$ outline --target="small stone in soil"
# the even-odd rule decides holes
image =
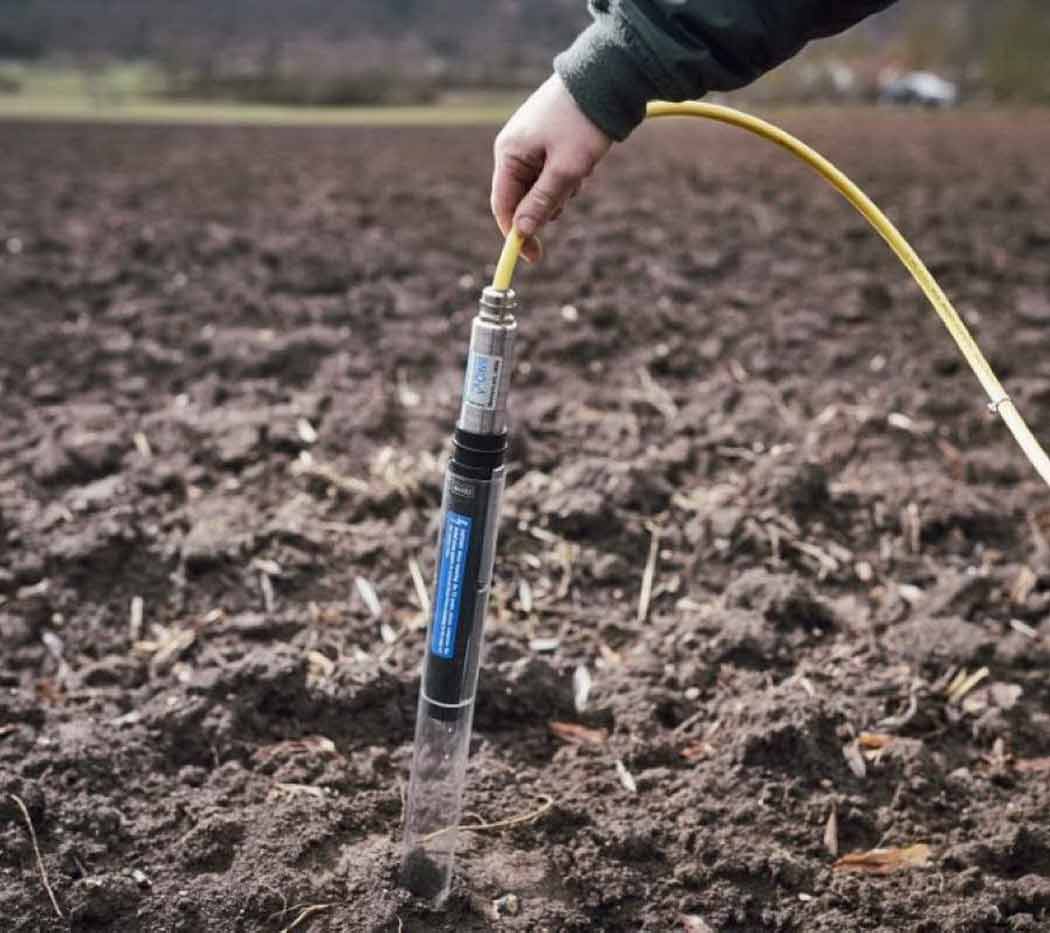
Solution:
[[[493,909],[496,917],[517,915],[520,911],[520,899],[516,894],[510,893],[496,899],[493,903]]]

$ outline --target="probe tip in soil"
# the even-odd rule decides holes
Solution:
[[[431,900],[436,900],[441,896],[446,880],[446,873],[420,847],[409,852],[403,860],[400,875],[400,884],[414,895]]]

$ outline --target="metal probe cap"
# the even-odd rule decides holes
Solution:
[[[481,296],[478,315],[473,319],[470,347],[465,376],[462,403],[456,427],[476,435],[501,435],[507,431],[507,399],[513,362],[513,350],[517,324],[513,313],[518,307],[515,291],[486,287]]]
[[[479,313],[485,316],[491,316],[497,321],[502,321],[505,316],[509,315],[513,320],[513,312],[518,308],[517,296],[513,289],[501,290],[488,285],[483,291],[479,303]]]

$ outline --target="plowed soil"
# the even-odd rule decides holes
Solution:
[[[397,887],[400,834],[446,443],[455,417],[471,316],[500,244],[486,209],[491,130],[121,128],[8,124],[0,128],[0,923],[9,931],[292,931],[591,931],[971,933],[1050,930],[1050,501],[919,293],[876,236],[819,179],[763,143],[714,125],[654,125],[617,149],[548,237],[546,261],[519,274],[521,342],[513,389],[513,448],[465,805],[468,825],[543,812],[511,827],[462,833],[460,869],[449,904],[437,912]],[[1033,116],[931,115],[856,111],[788,115],[786,124],[839,162],[901,224],[957,303],[1038,435],[1050,440],[1050,119]],[[843,854],[926,844],[929,855],[886,875],[832,867]]]

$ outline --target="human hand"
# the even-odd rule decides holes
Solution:
[[[494,169],[491,193],[491,209],[504,237],[514,225],[526,240],[521,253],[531,262],[540,258],[542,251],[536,235],[546,222],[557,219],[568,200],[576,194],[597,163],[611,147],[612,140],[583,113],[556,73],[537,89],[511,117],[496,138],[494,149]]]

